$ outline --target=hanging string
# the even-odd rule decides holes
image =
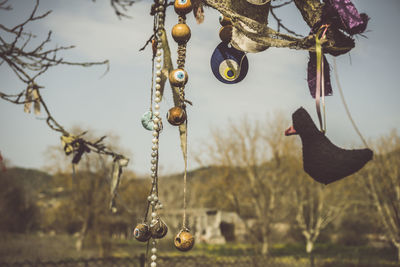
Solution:
[[[341,85],[339,79],[337,69],[336,60],[337,59],[333,58],[334,67],[334,71],[336,83],[340,93],[341,99],[345,109],[347,115],[353,127],[363,143],[367,148],[369,148],[368,144],[359,130],[352,117],[347,104],[345,100]]]
[[[186,217],[187,199],[187,175],[187,161],[188,163],[187,156],[187,132],[188,126],[187,128],[188,122],[188,121],[186,118],[185,125],[185,129],[186,127],[184,142],[183,141],[184,148],[183,152],[184,160],[184,175],[183,194],[183,228],[186,229]]]
[[[315,46],[316,53],[317,67],[316,65],[317,70],[316,85],[316,108],[319,121],[320,125],[321,132],[325,133],[326,132],[326,128],[324,128],[324,124],[326,126],[325,104],[324,79],[323,58],[322,45],[322,41],[325,37],[326,32],[329,26],[330,25],[322,25],[318,31],[315,38],[316,40],[316,48]],[[321,96],[321,81],[322,83],[322,102],[325,122],[323,123],[322,121],[320,100]],[[321,34],[321,39],[320,37]]]

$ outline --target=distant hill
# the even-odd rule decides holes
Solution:
[[[29,169],[18,167],[14,167],[12,168],[8,168],[6,172],[2,172],[0,177],[6,177],[13,180],[17,184],[23,187],[25,191],[31,193],[35,195],[40,192],[45,190],[51,186],[52,176],[45,172],[39,170],[33,169]]]

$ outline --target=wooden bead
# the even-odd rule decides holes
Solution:
[[[220,13],[219,21],[222,27],[223,26],[230,25],[232,24],[230,18],[227,17],[221,14]]]
[[[183,86],[187,83],[188,79],[188,75],[186,71],[183,69],[176,69],[172,71],[171,71],[169,75],[169,80],[171,85],[174,86]]]
[[[232,25],[226,25],[221,28],[219,32],[219,36],[222,42],[230,42],[232,38]]]
[[[185,43],[189,40],[191,36],[191,32],[189,27],[185,24],[176,24],[172,29],[172,36],[175,41],[179,44],[181,44]]]
[[[194,238],[192,234],[186,230],[184,230],[179,233],[178,233],[174,239],[174,244],[177,249],[184,252],[188,251],[193,248],[195,242]]]
[[[186,118],[186,114],[185,110],[180,107],[174,107],[170,109],[167,114],[167,119],[169,123],[175,126],[178,126],[184,123],[187,117]]]
[[[175,0],[174,7],[176,13],[180,15],[185,15],[190,12],[191,12],[193,8],[192,5],[191,0]]]
[[[160,239],[164,237],[167,233],[168,232],[168,228],[166,224],[160,219],[158,219],[156,224],[152,225],[150,231],[151,231],[151,235],[153,238],[157,238]]]
[[[145,242],[149,240],[151,236],[151,233],[149,227],[145,224],[138,224],[134,230],[133,234],[136,239],[141,242]]]

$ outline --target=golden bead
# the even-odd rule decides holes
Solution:
[[[183,69],[176,69],[172,71],[171,71],[169,75],[169,80],[172,86],[182,86],[186,84],[188,80],[188,76],[187,72]]]
[[[160,219],[158,219],[156,224],[152,225],[150,229],[151,235],[154,238],[158,238],[158,239],[162,238],[167,234],[168,230],[168,228],[166,224]]]
[[[187,230],[182,230],[175,236],[174,240],[174,244],[177,249],[184,252],[188,251],[193,248],[195,241],[193,235]]]
[[[192,11],[193,7],[192,6],[191,0],[175,0],[174,7],[176,13],[180,15],[185,15],[191,11]]]
[[[185,24],[176,24],[172,29],[172,36],[175,41],[179,44],[181,44],[185,43],[189,40],[191,36],[191,32],[189,27]]]
[[[167,114],[167,119],[169,123],[175,126],[178,126],[184,123],[187,117],[186,118],[186,114],[185,110],[180,107],[174,107],[170,109]]]
[[[222,26],[231,25],[232,23],[231,24],[231,19],[221,14],[220,13],[219,21],[221,25]]]
[[[149,227],[145,224],[138,224],[134,230],[133,234],[136,239],[141,242],[145,242],[149,240],[151,236],[151,233]]]
[[[232,38],[232,25],[226,25],[221,28],[219,32],[219,36],[222,42],[230,42]]]

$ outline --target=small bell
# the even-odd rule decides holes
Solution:
[[[221,28],[219,32],[219,36],[222,42],[230,42],[232,38],[232,25],[226,25]]]
[[[232,24],[230,18],[227,17],[221,14],[220,13],[219,19],[219,23],[220,21],[221,26],[231,25]]]
[[[185,230],[181,230],[175,237],[174,240],[174,244],[177,249],[184,252],[188,251],[193,248],[195,241],[193,235],[187,229],[183,229]]]
[[[151,234],[149,226],[147,224],[141,223],[143,224],[138,224],[134,230],[133,234],[136,239],[141,242],[145,242],[149,240],[151,236]]]
[[[192,11],[193,7],[192,8],[192,4],[190,0],[175,0],[174,7],[176,13],[183,16]]]
[[[172,86],[182,86],[186,84],[188,80],[188,76],[187,72],[183,69],[176,69],[172,71],[171,71],[169,75],[169,80]]]
[[[151,235],[153,238],[157,238],[160,239],[164,237],[167,233],[168,232],[168,228],[166,224],[160,219],[157,219],[157,222],[153,225],[150,227]]]
[[[186,24],[180,23],[178,24],[176,24],[172,29],[172,36],[175,41],[179,44],[183,44],[187,42],[190,38],[191,37],[191,33],[190,29]]]
[[[167,114],[167,119],[169,123],[175,126],[178,126],[184,123],[187,117],[186,114],[185,110],[180,107],[174,107],[170,109],[169,110]]]

